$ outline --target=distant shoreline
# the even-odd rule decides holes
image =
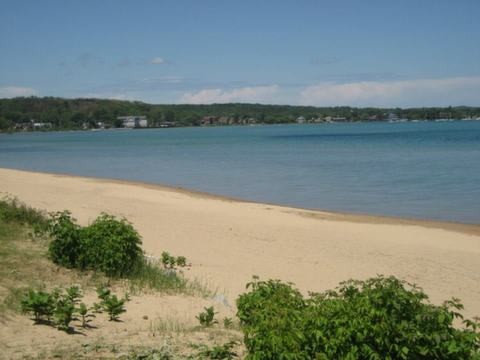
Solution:
[[[41,130],[114,128],[129,127],[150,127],[154,128],[196,126],[224,126],[266,124],[351,122],[376,121],[424,121],[457,119],[480,120],[480,107],[472,106],[427,107],[405,108],[371,107],[334,106],[321,107],[315,106],[238,103],[204,104],[151,104],[135,101],[112,100],[91,98],[19,97],[10,99],[0,99],[0,130]]]
[[[160,126],[141,128],[125,128],[121,127],[84,129],[78,128],[71,129],[65,128],[59,128],[36,130],[11,130],[7,131],[0,129],[0,134],[8,134],[6,135],[25,133],[40,133],[63,132],[82,132],[111,131],[126,131],[130,130],[139,131],[156,130],[160,129],[165,130],[171,129],[198,128],[211,128],[234,127],[265,126],[270,126],[289,125],[293,126],[312,125],[316,125],[321,126],[335,124],[368,124],[389,123],[393,124],[404,123],[434,122],[441,123],[446,122],[469,121],[480,121],[480,119],[431,119],[423,120],[407,119],[393,121],[383,120],[366,120],[344,121],[336,121],[312,123],[310,122],[301,124],[293,122],[285,123],[266,123],[244,124],[218,125],[198,125],[172,126],[164,127]]]

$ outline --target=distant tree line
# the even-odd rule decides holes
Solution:
[[[147,116],[149,123],[149,127],[157,127],[167,123],[177,126],[201,126],[205,117],[228,119],[218,124],[228,124],[257,123],[262,124],[285,123],[295,123],[299,117],[305,118],[306,122],[331,118],[336,121],[346,121],[387,120],[393,116],[395,119],[422,120],[475,118],[480,116],[480,107],[460,107],[412,108],[405,109],[397,108],[357,108],[344,106],[336,107],[293,106],[285,105],[242,104],[238,103],[201,105],[156,105],[135,101],[128,101],[97,99],[90,98],[70,99],[47,97],[20,97],[11,99],[0,99],[0,131],[25,129],[26,124],[36,123],[49,125],[38,129],[51,130],[96,128],[100,123],[108,127],[122,127],[122,121],[117,119],[118,116],[141,115]]]

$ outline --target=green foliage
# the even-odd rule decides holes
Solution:
[[[298,290],[292,288],[291,284],[285,284],[279,281],[271,280],[264,282],[255,280],[248,284],[246,288],[251,288],[251,292],[241,295],[237,301],[238,317],[243,327],[245,345],[251,353],[251,359],[302,359],[304,336],[302,325],[303,313],[306,306],[304,299]]]
[[[49,232],[53,240],[50,244],[49,249],[50,256],[55,263],[69,268],[92,269],[102,271],[108,276],[125,276],[135,268],[143,259],[140,236],[133,226],[124,219],[118,220],[112,216],[105,214],[100,215],[91,225],[83,228],[79,227],[68,211],[64,211],[51,214]]]
[[[417,288],[393,277],[384,278],[380,276],[364,281],[349,281],[342,283],[338,289],[320,294],[313,294],[306,299],[290,285],[276,281],[255,281],[249,284],[251,291],[241,295],[237,301],[238,313],[244,332],[244,342],[249,353],[247,359],[434,359],[467,359],[478,358],[480,347],[480,336],[477,323],[469,320],[463,321],[464,328],[457,328],[452,325],[455,319],[463,320],[462,315],[458,311],[462,309],[460,302],[454,299],[441,306],[435,306],[429,303],[427,295]]]
[[[98,286],[96,290],[98,298],[104,301],[111,295],[111,291],[108,287],[104,286]]]
[[[50,321],[51,316],[54,314],[56,303],[55,297],[46,292],[29,289],[28,292],[21,301],[21,311],[24,313],[28,313],[34,316],[34,319],[36,323],[43,321]]]
[[[197,356],[200,359],[207,359],[226,360],[230,360],[238,357],[237,353],[232,350],[238,343],[235,341],[231,341],[221,345],[216,345],[209,347],[205,345],[201,345],[198,347],[199,349]]]
[[[67,296],[62,296],[56,301],[54,313],[55,322],[57,325],[58,329],[63,330],[68,332],[72,329],[70,327],[70,322],[75,319],[73,315],[75,311],[75,306],[73,302],[69,300]]]
[[[185,267],[187,264],[187,262],[186,257],[183,256],[179,256],[176,258],[176,262],[177,266],[181,267]]]
[[[118,321],[119,319],[119,315],[127,311],[126,310],[124,306],[126,299],[120,299],[115,295],[110,295],[106,298],[102,301],[102,305],[106,312],[108,313],[110,322],[111,321]]]
[[[82,294],[80,288],[77,286],[71,286],[71,287],[66,289],[66,296],[65,294],[66,299],[72,303],[73,304],[77,304],[79,303],[81,298],[82,298]]]
[[[401,118],[424,120],[440,118],[460,119],[471,116],[475,117],[480,115],[480,107],[412,108],[408,109],[390,108],[356,108],[344,106],[334,107],[293,106],[283,105],[241,104],[237,103],[202,105],[153,105],[135,101],[127,101],[96,99],[67,99],[48,97],[41,98],[35,97],[21,97],[12,99],[0,99],[0,131],[7,131],[16,125],[20,128],[32,129],[31,119],[52,124],[52,129],[82,129],[84,124],[91,128],[95,128],[98,121],[104,122],[106,126],[120,127],[123,123],[117,120],[118,115],[143,115],[147,116],[152,126],[158,126],[165,122],[175,122],[176,126],[199,126],[203,117],[224,118],[236,124],[246,124],[252,117],[259,123],[292,123],[300,115],[308,119],[327,116],[344,118],[344,121],[361,121],[373,116],[380,120],[385,119],[388,113],[393,112]]]
[[[111,290],[104,286],[97,287],[97,294],[99,299],[101,300],[100,304],[95,304],[94,309],[98,311],[104,310],[108,313],[110,321],[117,321],[120,314],[126,312],[125,306],[125,302],[129,300],[128,295],[125,295],[124,299],[119,299],[116,295],[111,293]]]
[[[131,224],[124,219],[118,220],[113,216],[106,214],[102,214],[89,226],[84,228],[79,259],[83,266],[103,271],[107,276],[126,276],[143,258],[143,252],[141,248],[141,237]]]
[[[21,301],[21,308],[22,312],[32,314],[36,323],[44,322],[50,324],[53,315],[54,323],[60,330],[68,331],[67,332],[71,330],[70,323],[77,318],[74,317],[75,310],[75,303],[78,302],[81,297],[81,293],[79,288],[75,286],[72,286],[64,292],[58,289],[54,289],[51,293],[29,289]]]
[[[87,324],[90,323],[95,316],[94,314],[89,313],[89,309],[90,310],[86,305],[85,303],[81,303],[78,308],[76,312],[80,315],[82,323],[82,327],[85,328],[89,325]]]
[[[218,321],[214,319],[214,317],[216,313],[213,306],[209,307],[205,307],[204,309],[205,311],[200,313],[196,317],[199,321],[200,325],[207,327],[209,327],[213,325],[214,324],[218,323]]]
[[[49,246],[49,255],[53,262],[59,265],[69,268],[74,268],[79,266],[79,254],[81,251],[81,229],[77,224],[69,211],[63,211],[50,214],[49,226],[48,230],[49,234],[53,239]]]
[[[161,261],[164,267],[167,268],[172,269],[175,267],[176,263],[176,258],[168,253],[169,252],[164,251],[161,255]]]
[[[165,251],[161,253],[161,262],[162,264],[165,269],[175,269],[177,265],[179,267],[184,267],[187,265],[187,261],[186,257],[182,256],[180,256],[176,257]]]

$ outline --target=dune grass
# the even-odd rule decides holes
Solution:
[[[49,218],[47,213],[30,207],[11,197],[4,197],[0,202],[0,264],[0,314],[8,310],[18,310],[20,300],[28,288],[40,290],[54,286],[70,286],[77,283],[84,288],[109,283],[113,286],[124,286],[132,294],[139,294],[143,292],[150,291],[172,294],[182,294],[194,296],[210,297],[215,295],[215,291],[210,290],[208,285],[196,279],[192,280],[186,279],[180,271],[169,269],[164,269],[159,261],[147,258],[124,278],[109,278],[99,271],[81,271],[60,267],[52,263],[48,257],[48,247],[50,240],[45,234],[48,227]]]

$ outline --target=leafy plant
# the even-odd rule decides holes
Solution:
[[[200,359],[209,359],[226,360],[230,360],[238,357],[237,353],[232,350],[238,343],[235,341],[231,341],[221,345],[215,345],[211,347],[204,345],[199,345],[199,351],[197,355]]]
[[[126,276],[143,258],[143,252],[140,246],[141,242],[140,236],[133,226],[124,219],[118,220],[112,216],[107,214],[102,214],[97,218],[93,224],[85,228],[84,242],[83,243],[84,247],[82,252],[87,258],[92,267],[103,272],[109,276]]]
[[[238,313],[244,332],[244,342],[248,351],[247,359],[443,359],[479,359],[480,341],[477,322],[465,320],[459,312],[463,307],[456,298],[439,306],[429,304],[427,295],[418,288],[392,277],[379,276],[365,281],[349,281],[342,283],[336,290],[318,294],[312,294],[306,299],[290,285],[276,281],[260,281],[256,279],[248,285],[252,291],[241,295],[237,301]],[[464,328],[457,328],[453,326],[454,319],[463,320]]]
[[[163,251],[161,255],[161,261],[164,267],[165,268],[172,269],[175,267],[176,263],[176,258],[168,253],[168,252]]]
[[[74,219],[69,211],[50,213],[50,216],[48,230],[49,234],[53,239],[49,246],[49,255],[53,262],[59,265],[69,268],[79,267],[79,254],[81,250],[81,228],[76,224]]]
[[[176,262],[177,266],[181,267],[185,267],[187,265],[186,261],[187,263],[186,257],[182,256],[179,256],[176,258]]]
[[[204,309],[205,311],[200,313],[196,317],[199,321],[202,326],[209,327],[213,325],[214,324],[218,323],[218,321],[214,319],[214,317],[216,313],[213,306],[209,307],[205,307]]]
[[[126,310],[124,306],[126,300],[124,299],[118,299],[116,295],[111,295],[103,302],[103,306],[106,311],[109,315],[109,320],[112,321],[116,321],[119,319],[119,315],[122,313],[126,312]]]
[[[75,311],[75,307],[73,302],[66,297],[61,297],[56,303],[54,313],[55,321],[57,325],[58,329],[63,330],[67,332],[71,330],[70,326],[70,322],[75,319],[73,315]]]
[[[111,291],[108,287],[104,286],[98,286],[96,290],[98,298],[104,301],[111,295]]]
[[[50,256],[55,263],[69,268],[92,269],[102,271],[108,276],[122,277],[130,273],[143,259],[143,253],[140,246],[141,242],[140,236],[133,226],[124,219],[119,220],[109,214],[102,214],[89,226],[82,228],[76,224],[75,220],[68,211],[64,211],[51,214],[49,233],[53,240],[50,244],[49,249]]]
[[[89,313],[89,310],[85,303],[81,303],[78,308],[77,311],[81,318],[82,323],[82,327],[84,328],[88,326],[88,322],[89,324],[95,316],[94,314]]]
[[[82,294],[80,288],[77,286],[71,286],[71,287],[66,289],[66,297],[70,302],[74,304],[78,304],[79,303],[81,298],[82,298]]]
[[[21,301],[21,308],[22,312],[32,314],[36,323],[37,323],[43,320],[49,321],[54,312],[55,308],[55,301],[54,297],[50,294],[46,292],[41,291],[37,291],[30,289]]]

